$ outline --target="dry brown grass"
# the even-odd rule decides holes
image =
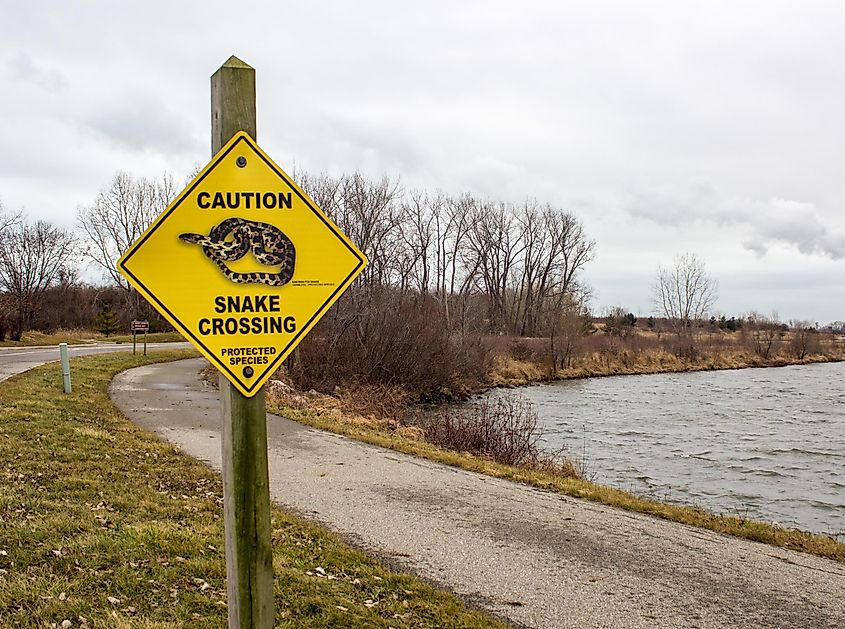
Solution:
[[[0,347],[7,346],[43,346],[54,345],[64,342],[70,344],[77,344],[95,341],[105,339],[104,335],[90,330],[80,329],[58,329],[49,334],[37,331],[28,331],[23,334],[20,341],[14,341],[8,340],[0,341]]]
[[[376,400],[371,400],[369,404],[364,400],[363,395],[350,390],[341,392],[336,396],[327,395],[313,391],[306,393],[299,392],[277,380],[271,380],[266,390],[267,406],[282,407],[315,414],[337,423],[380,429],[394,429],[399,426],[399,422],[389,415],[381,415],[379,409],[391,407]],[[367,391],[373,391],[371,386]]]
[[[549,369],[534,360],[520,359],[501,354],[494,357],[487,378],[489,387],[509,387],[520,386],[535,382],[546,380],[550,378]]]
[[[553,377],[563,379],[593,377],[715,370],[726,370],[763,367],[777,367],[789,365],[818,363],[844,360],[842,355],[830,354],[817,354],[809,355],[800,360],[781,353],[766,359],[747,349],[737,348],[714,353],[702,354],[691,359],[679,357],[663,349],[649,350],[637,352],[625,350],[615,353],[595,352],[576,358],[570,368],[558,371]],[[551,379],[547,373],[536,381]],[[498,382],[491,378],[493,386],[498,386]],[[529,373],[530,369],[525,369],[524,373]]]
[[[769,367],[845,360],[845,343],[829,335],[821,335],[815,352],[799,359],[791,346],[789,334],[785,335],[768,358],[764,358],[755,351],[749,332],[705,331],[696,332],[692,356],[676,350],[677,338],[671,333],[637,328],[623,338],[605,333],[603,323],[593,325],[593,333],[580,339],[568,367],[552,371],[550,361],[548,339],[538,338],[490,337],[484,341],[492,356],[486,378],[476,386],[469,389],[475,392],[488,388],[521,386],[532,383],[557,379],[679,372],[757,367]]]

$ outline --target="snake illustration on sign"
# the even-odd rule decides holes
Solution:
[[[118,268],[130,283],[246,396],[253,396],[366,266],[366,258],[329,217],[258,146],[248,134],[240,132],[223,147],[118,261]]]
[[[208,235],[185,233],[179,235],[180,240],[201,245],[206,256],[219,267],[225,276],[235,283],[262,283],[274,286],[282,286],[288,283],[293,277],[295,261],[295,247],[289,238],[279,229],[271,224],[235,217],[226,219],[212,229]],[[279,271],[273,274],[265,272],[237,273],[231,270],[225,263],[242,259],[250,250],[259,262],[265,265],[280,265]]]

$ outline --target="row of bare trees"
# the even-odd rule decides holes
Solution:
[[[336,308],[352,317],[373,302],[369,291],[376,288],[435,302],[443,326],[451,332],[492,332],[531,336],[554,332],[557,312],[582,309],[586,292],[578,276],[593,255],[594,243],[586,237],[581,223],[573,214],[533,201],[513,204],[484,200],[468,195],[453,196],[402,189],[397,180],[389,178],[374,179],[355,173],[341,176],[298,174],[302,186],[365,253],[370,261],[352,294]],[[177,185],[169,174],[153,181],[118,172],[92,203],[77,210],[79,236],[41,221],[30,226],[20,214],[0,213],[5,260],[0,260],[0,292],[15,302],[11,312],[8,302],[3,312],[14,321],[15,335],[30,325],[38,308],[38,296],[49,287],[75,280],[80,257],[100,269],[107,283],[118,288],[124,303],[114,304],[127,318],[150,309],[117,271],[115,263],[177,193]]]
[[[140,236],[176,195],[179,190],[172,176],[166,173],[159,179],[136,178],[124,172],[117,172],[108,187],[101,190],[94,202],[78,209],[77,223],[88,245],[83,252],[83,256],[103,273],[108,282],[122,289],[126,309],[137,314],[148,311],[148,306],[117,269],[116,262]]]
[[[390,287],[402,293],[414,293],[437,301],[447,328],[464,332],[481,329],[527,336],[547,333],[548,312],[582,305],[585,292],[578,275],[593,256],[595,243],[587,238],[580,221],[573,214],[530,200],[518,205],[484,200],[468,195],[453,196],[418,191],[404,192],[394,179],[371,180],[358,173],[336,177],[325,175],[299,175],[301,185],[368,257],[369,263],[360,280],[362,286]],[[484,309],[478,312],[479,297]]]
[[[73,231],[42,220],[30,222],[22,212],[9,212],[0,205],[0,341],[7,336],[17,341],[26,330],[42,327],[47,331],[58,322],[91,326],[93,319],[85,314],[108,303],[120,312],[125,322],[134,317],[157,319],[150,307],[128,284],[116,269],[116,261],[140,235],[176,194],[178,188],[169,174],[157,180],[137,178],[118,171],[108,188],[101,191],[92,204],[79,209],[78,220],[81,236]],[[93,290],[79,284],[79,262],[84,259],[101,269],[108,284],[118,288],[117,292]],[[80,305],[72,302],[54,303],[50,299],[58,293],[79,298],[94,295],[99,303]],[[73,318],[53,311],[49,316],[40,316],[47,305],[77,312]]]
[[[43,220],[28,222],[22,212],[13,213],[6,211],[0,204],[0,341],[7,335],[17,340],[24,331],[31,328],[45,293],[57,283],[72,281],[77,272],[78,242],[73,233]]]

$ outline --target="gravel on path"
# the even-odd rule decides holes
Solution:
[[[453,468],[359,442],[268,415],[268,437],[271,498],[279,504],[326,525],[350,542],[402,569],[412,572],[521,627],[686,627],[845,627],[845,564],[730,537]],[[220,469],[220,407],[216,390],[200,381],[201,358],[132,369],[119,375],[112,383],[111,396],[124,413],[143,428],[153,431],[185,452]]]

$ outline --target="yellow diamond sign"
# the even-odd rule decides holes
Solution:
[[[252,397],[363,269],[367,259],[314,202],[262,151],[247,133],[239,133],[226,144],[118,261],[118,268],[131,284],[198,348],[244,395]]]

